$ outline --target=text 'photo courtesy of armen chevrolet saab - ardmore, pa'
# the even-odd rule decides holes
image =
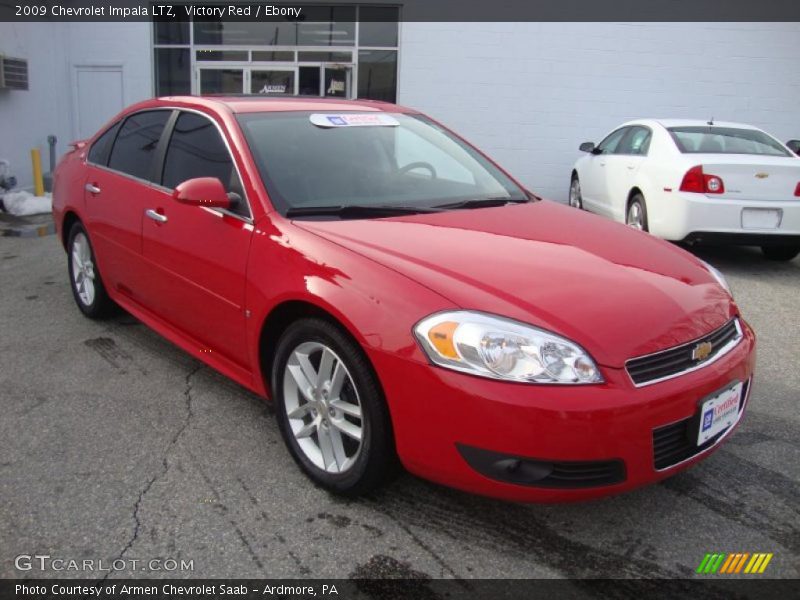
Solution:
[[[520,3],[497,8],[422,2],[342,3],[323,0],[307,4],[186,4],[144,13],[125,3],[48,3],[0,9],[0,528],[0,595],[17,598],[282,596],[295,598],[484,597],[796,597],[800,565],[800,106],[800,16],[792,5],[768,0],[761,18],[743,4],[716,18],[710,0],[699,0],[692,22],[640,8],[629,14],[579,1],[583,17],[551,7],[538,17]]]

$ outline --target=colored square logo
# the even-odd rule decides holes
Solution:
[[[703,420],[702,431],[706,431],[712,426],[713,422],[713,409],[706,411],[703,416]]]
[[[340,126],[343,126],[347,124],[345,120],[341,117],[337,116],[329,116],[328,119],[332,124]]]

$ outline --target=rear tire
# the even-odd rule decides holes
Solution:
[[[278,422],[284,440],[293,458],[310,479],[328,491],[347,496],[357,496],[375,489],[396,472],[397,462],[389,413],[379,381],[360,346],[336,325],[318,318],[304,318],[290,325],[278,342],[271,375],[271,384]]]
[[[649,231],[646,206],[644,198],[641,193],[636,193],[630,200],[626,212],[626,225],[645,232]]]
[[[788,261],[792,260],[800,254],[800,247],[794,246],[762,246],[761,248],[764,255],[768,260],[779,261]]]
[[[117,307],[107,294],[87,232],[80,222],[75,222],[70,229],[67,246],[68,260],[68,269],[71,287],[76,304],[83,314],[92,319],[99,319],[110,315]]]

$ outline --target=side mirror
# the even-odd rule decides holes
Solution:
[[[589,153],[594,152],[595,148],[595,144],[592,142],[583,142],[579,147],[580,151]]]
[[[786,143],[787,147],[794,152],[799,155],[800,155],[800,140],[794,139],[796,140],[791,140]]]
[[[174,200],[184,204],[196,206],[203,206],[213,208],[230,209],[232,203],[222,183],[218,178],[208,177],[201,177],[184,181],[175,188],[172,195]]]

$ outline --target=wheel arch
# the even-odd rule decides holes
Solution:
[[[64,248],[66,251],[70,232],[74,224],[78,222],[82,222],[80,218],[76,212],[72,210],[67,210],[64,215],[61,228],[61,241]]]
[[[338,327],[355,342],[362,351],[370,367],[376,372],[364,346],[364,341],[356,334],[352,325],[343,316],[336,314],[331,310],[307,299],[294,298],[284,300],[273,306],[262,321],[258,338],[258,365],[263,383],[268,397],[272,398],[270,377],[277,347],[277,343],[283,333],[296,321],[303,318],[318,318],[326,321]]]
[[[630,208],[630,204],[632,200],[635,195],[640,194],[646,203],[646,197],[643,191],[639,185],[634,185],[629,192],[627,197],[625,209],[626,211]]]

